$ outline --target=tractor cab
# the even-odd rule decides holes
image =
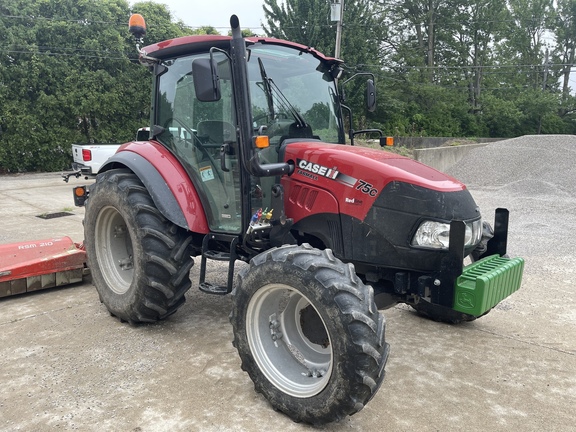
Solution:
[[[294,43],[270,39],[249,39],[246,47],[248,92],[235,91],[233,66],[229,51],[230,39],[219,36],[192,36],[172,40],[169,44],[146,46],[144,60],[152,63],[156,78],[156,95],[154,99],[152,137],[172,152],[182,163],[197,188],[211,231],[234,234],[247,232],[253,215],[260,209],[281,212],[272,207],[272,189],[279,164],[284,165],[280,156],[281,146],[291,140],[311,140],[332,143],[344,143],[344,135],[340,103],[335,83],[335,72],[340,72],[338,60],[327,58],[311,49]],[[248,123],[238,117],[246,114],[245,107],[250,107]],[[294,168],[284,166],[283,171],[288,172]],[[245,166],[249,175],[241,175]],[[251,170],[252,165],[258,166],[259,170]]]
[[[209,60],[209,53],[192,53],[171,59],[164,59],[155,66],[157,95],[154,102],[153,138],[165,147],[181,162],[195,186],[203,205],[208,223],[211,231],[239,234],[242,228],[242,207],[241,180],[238,174],[238,141],[236,129],[236,116],[232,90],[230,66],[224,53],[217,53],[213,56],[222,77],[219,83],[220,94],[218,98],[211,94],[207,98],[202,92],[202,76],[198,69],[204,60]]]

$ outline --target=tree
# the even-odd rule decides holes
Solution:
[[[130,11],[127,0],[3,0],[0,6],[0,38],[3,42],[0,52],[0,171],[62,170],[70,164],[70,144],[88,142],[122,142],[133,138],[136,129],[148,123],[150,77],[146,70],[136,64],[136,52],[127,31],[127,21]],[[143,2],[134,4],[133,10],[146,16],[149,30],[146,41],[150,43],[190,33],[182,22],[173,22],[166,7],[152,2]]]
[[[532,88],[542,88],[544,72],[545,55],[547,46],[545,35],[552,24],[552,3],[548,0],[508,0],[508,11],[506,19],[508,24],[502,31],[503,41],[499,47],[500,55],[508,63],[518,64],[518,68],[508,78],[511,82],[515,82],[520,85],[526,85]]]
[[[452,19],[446,44],[448,50],[452,50],[454,56],[449,60],[456,68],[460,68],[461,73],[456,75],[451,79],[454,84],[463,84],[467,87],[470,109],[475,114],[480,108],[483,85],[487,70],[493,70],[496,60],[494,53],[491,47],[500,42],[499,34],[503,28],[503,19],[505,12],[505,4],[498,0],[470,0],[460,2],[454,5]]]
[[[570,100],[570,73],[572,69],[576,64],[576,60],[575,56],[576,50],[576,0],[557,0],[554,20],[554,30],[557,44],[554,56],[561,65],[562,87],[562,99],[565,104]]]
[[[330,21],[330,3],[326,0],[287,0],[279,4],[276,0],[264,0],[263,6],[266,23],[263,27],[267,36],[289,40],[313,47],[327,55],[334,55],[336,36],[336,23]],[[354,68],[360,65],[372,65],[377,63],[378,59],[379,42],[382,34],[380,23],[380,10],[377,3],[367,0],[345,2],[342,38],[341,55],[348,66]]]
[[[396,61],[408,65],[420,67],[420,78],[429,82],[433,82],[435,77],[434,70],[437,54],[439,29],[447,27],[444,22],[451,12],[450,4],[440,0],[393,0],[387,8],[388,13],[395,17],[394,26],[389,38],[396,47]]]
[[[322,52],[329,54],[334,52],[334,42],[328,36],[335,38],[335,28],[330,21],[330,7],[328,1],[324,0],[288,0],[279,4],[276,0],[264,0],[263,10],[264,10],[266,23],[263,27],[267,36],[289,40],[313,47]]]

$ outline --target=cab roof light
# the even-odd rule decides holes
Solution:
[[[143,16],[139,14],[132,14],[129,19],[129,32],[137,39],[142,39],[146,34],[146,26],[145,21]]]

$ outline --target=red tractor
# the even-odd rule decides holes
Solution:
[[[294,42],[260,37],[242,38],[238,17],[231,16],[232,36],[186,36],[139,48],[140,62],[153,72],[150,139],[126,143],[102,168],[86,200],[85,244],[94,284],[109,313],[128,323],[154,322],[170,316],[184,303],[194,257],[201,257],[199,288],[209,294],[234,296],[230,318],[242,367],[272,405],[295,420],[320,425],[358,412],[375,395],[383,380],[389,347],[385,340],[385,319],[379,311],[402,301],[434,319],[454,322],[476,319],[520,287],[523,260],[506,258],[507,210],[497,210],[494,232],[481,218],[480,212],[465,186],[453,178],[410,159],[387,152],[347,145],[342,112],[352,118],[337,86],[343,70],[341,61]],[[205,280],[208,260],[228,262],[227,283],[221,286]],[[131,29],[139,43],[146,32],[142,16],[131,17]],[[368,109],[374,109],[374,84],[368,80]],[[235,261],[250,263],[240,271],[234,287]],[[474,264],[463,267],[464,258],[471,255]],[[349,131],[352,142],[355,135],[366,131]]]

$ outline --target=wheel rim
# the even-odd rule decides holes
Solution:
[[[256,362],[262,372],[272,384],[285,393],[298,398],[311,397],[321,392],[327,384],[332,373],[333,357],[332,344],[324,322],[309,300],[298,291],[286,285],[280,284],[269,284],[258,290],[251,299],[247,309],[246,329],[249,346]]]
[[[131,239],[127,229],[126,223],[122,215],[113,207],[106,207],[101,210],[98,216],[96,223],[95,244],[95,251],[98,264],[108,287],[117,294],[122,294],[126,293],[130,286],[134,275],[133,252]]]

